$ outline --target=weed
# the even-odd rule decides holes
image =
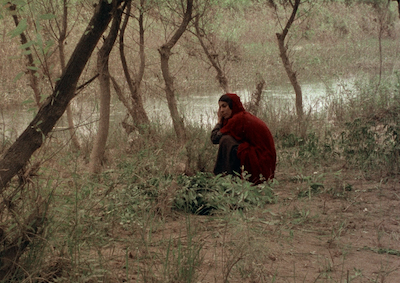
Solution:
[[[178,180],[178,184],[182,188],[177,191],[175,202],[175,209],[182,210],[198,214],[210,214],[214,211],[246,210],[252,207],[262,206],[275,201],[274,193],[269,183],[266,183],[256,186],[246,180],[242,180],[235,176],[217,177],[216,178],[207,173],[199,173],[193,177],[181,176]]]

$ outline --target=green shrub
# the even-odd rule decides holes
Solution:
[[[251,183],[236,176],[219,176],[215,177],[208,173],[198,173],[192,177],[181,175],[178,180],[180,188],[177,192],[174,203],[175,209],[202,215],[207,214],[211,214],[218,211],[225,211],[233,209],[245,210],[253,207],[262,206],[275,201],[275,197],[270,183],[265,183],[261,185],[255,186]]]

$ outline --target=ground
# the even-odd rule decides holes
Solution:
[[[278,183],[274,189],[277,198],[277,202],[248,212],[231,211],[211,216],[190,215],[171,211],[132,226],[128,229],[121,227],[114,231],[114,237],[119,239],[119,244],[102,253],[108,260],[108,265],[117,272],[110,275],[110,281],[131,282],[312,282],[400,282],[400,181],[394,177],[386,177],[379,180],[367,180],[361,173],[353,171],[335,171],[335,173],[324,173],[314,172],[312,176],[306,177],[295,174],[277,174]]]

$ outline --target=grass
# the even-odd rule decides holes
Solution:
[[[290,135],[282,134],[287,121],[277,124],[275,137],[279,160],[276,181],[259,186],[253,186],[240,178],[216,176],[211,174],[216,148],[210,144],[207,128],[187,127],[192,138],[190,161],[194,174],[185,174],[178,166],[186,155],[182,148],[174,146],[174,137],[171,130],[158,131],[156,142],[148,142],[147,134],[140,136],[127,148],[109,149],[117,158],[107,159],[107,170],[97,177],[87,176],[84,172],[86,154],[56,148],[50,143],[35,156],[35,161],[44,160],[37,177],[28,175],[24,189],[35,193],[23,196],[21,187],[15,186],[15,198],[20,217],[42,203],[46,204],[46,230],[31,243],[11,281],[18,282],[100,282],[358,282],[390,281],[398,275],[398,236],[396,230],[398,203],[398,166],[394,161],[398,152],[396,103],[390,103],[389,108],[375,103],[374,116],[360,110],[356,119],[335,120],[334,124],[322,130],[316,126],[325,121],[323,113],[318,113],[310,119],[309,133],[306,140],[299,139],[293,131]],[[10,237],[18,234],[21,228],[12,224],[21,222],[9,208],[2,206],[2,226]],[[397,87],[395,83],[384,86],[396,102]],[[346,117],[352,117],[355,110],[349,105],[342,105]]]
[[[398,45],[389,34],[383,42],[388,61],[384,64],[386,71],[380,83],[376,76],[364,75],[376,73],[376,38],[373,26],[366,25],[369,21],[363,18],[359,27],[339,18],[351,14],[347,6],[336,3],[337,14],[325,7],[315,11],[317,21],[306,27],[306,37],[297,42],[294,58],[300,79],[317,79],[325,82],[325,77],[352,75],[354,84],[350,86],[343,82],[338,90],[332,89],[320,112],[312,111],[307,116],[307,139],[300,138],[296,129],[296,118],[290,105],[266,96],[262,104],[261,115],[274,133],[278,154],[277,176],[274,182],[255,187],[241,178],[216,176],[211,175],[217,148],[209,142],[210,127],[193,124],[187,126],[189,141],[185,148],[178,147],[173,130],[156,123],[143,134],[129,139],[118,125],[114,125],[103,173],[98,176],[85,175],[91,140],[91,127],[80,152],[71,152],[62,134],[55,135],[36,153],[27,169],[0,198],[0,243],[2,248],[7,246],[31,228],[32,223],[25,223],[33,211],[46,220],[42,230],[32,238],[14,273],[6,282],[392,282],[399,277],[399,176],[400,132],[399,114],[400,76],[396,65]],[[243,27],[230,36],[239,38],[235,49],[242,60],[229,63],[232,85],[238,89],[251,89],[255,72],[265,73],[270,82],[282,83],[287,81],[274,54],[275,46],[268,35],[276,32],[276,27],[268,26],[259,31],[256,27],[250,32]],[[197,83],[203,79],[209,84],[213,78],[192,62],[179,70],[188,74],[186,82],[177,82],[181,92],[206,91]],[[1,152],[12,142],[12,138],[3,133]],[[253,19],[261,18],[266,10],[255,9],[249,17]],[[29,171],[36,163],[41,165],[39,171]],[[362,6],[362,12],[367,16],[370,8]],[[263,35],[254,44],[254,34]],[[0,250],[0,258],[4,258],[4,249]],[[194,72],[185,72],[188,65]],[[395,22],[391,29],[397,30]]]

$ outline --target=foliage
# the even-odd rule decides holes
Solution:
[[[238,176],[225,176],[227,177],[218,176],[214,178],[208,173],[197,173],[194,177],[180,176],[178,183],[181,187],[177,192],[175,197],[174,206],[176,209],[201,215],[217,213],[221,211],[238,210],[247,210],[253,207],[263,206],[276,200],[270,183],[265,183],[261,185],[255,186],[251,183],[245,180],[241,180]]]
[[[194,240],[195,230],[193,226],[186,228],[190,232],[186,242],[183,238],[162,242],[166,247],[164,258],[151,252],[151,231],[161,224],[155,222],[175,214],[223,215],[230,218],[232,211],[248,212],[277,201],[274,191],[275,182],[256,186],[237,176],[212,176],[211,172],[217,148],[209,143],[209,128],[196,125],[188,125],[189,139],[188,153],[181,148],[168,127],[161,123],[129,142],[116,121],[109,146],[110,158],[103,161],[108,170],[96,179],[85,175],[85,152],[80,152],[80,157],[67,159],[69,148],[55,134],[43,150],[52,153],[42,158],[54,165],[54,170],[43,168],[39,174],[22,174],[12,185],[9,191],[1,196],[0,232],[6,231],[7,237],[1,240],[0,256],[6,247],[18,242],[17,238],[30,230],[30,225],[24,221],[36,210],[41,219],[46,219],[46,227],[40,230],[41,234],[30,243],[15,275],[15,279],[39,277],[43,281],[105,281],[112,269],[106,265],[102,252],[114,243],[113,233],[127,233],[129,240],[139,238],[137,230],[142,232],[143,245],[126,243],[126,258],[130,260],[129,245],[142,248],[145,255],[134,260],[144,265],[137,269],[144,274],[145,264],[162,262],[163,281],[177,282],[194,281],[197,269],[201,261],[202,244]],[[393,73],[391,62],[386,63],[390,71],[382,82],[361,72],[374,73],[374,52],[376,40],[370,37],[375,27],[366,15],[369,10],[363,6],[355,7],[354,1],[332,1],[338,10],[322,6],[312,15],[316,18],[302,27],[305,38],[298,41],[296,64],[301,66],[299,74],[305,78],[329,76],[335,73],[344,78],[355,72],[368,79],[355,79],[354,87],[343,90],[330,100],[326,99],[326,107],[320,112],[310,110],[307,135],[304,139],[298,136],[290,107],[278,109],[281,100],[271,95],[265,98],[265,104],[261,110],[274,133],[278,152],[278,172],[312,170],[316,168],[328,168],[333,165],[362,171],[367,178],[399,176],[400,167],[400,76],[398,71]],[[268,10],[252,9],[249,1],[222,1],[224,16],[217,15],[221,27],[215,33],[228,58],[227,62],[235,88],[252,88],[254,72],[266,73],[270,84],[282,82],[282,72],[276,65],[276,53],[269,35],[275,28],[274,24],[258,27],[255,20],[269,18]],[[29,20],[22,18],[20,27],[10,28],[5,24],[8,36],[3,36],[2,49],[4,56],[0,56],[2,77],[3,96],[21,93],[26,94],[26,83],[9,83],[7,76],[15,77],[21,61],[10,61],[9,56],[15,55],[17,36],[25,30],[33,37],[23,48],[31,46],[38,57],[37,68],[43,68],[54,47],[43,27],[44,22],[50,23],[55,17],[42,11]],[[193,84],[202,93],[208,91],[209,82],[203,65],[188,58],[176,74],[178,86],[183,86],[183,91],[192,94]],[[348,184],[341,185],[341,176],[337,176],[339,189],[331,188],[318,176],[303,178],[307,189],[295,191],[302,200],[317,197],[323,192],[329,192],[336,197],[346,196],[353,188]],[[157,71],[148,70],[146,85],[155,85],[143,91],[147,94],[158,94]],[[3,118],[1,151],[11,143]],[[308,220],[309,211],[294,209],[294,214]],[[385,50],[397,50],[391,38],[387,38]],[[190,168],[189,174],[183,174],[182,163]],[[87,94],[91,100],[95,91],[93,87]],[[398,254],[397,250],[385,249],[388,254]],[[91,134],[87,137],[87,149],[91,146]],[[388,52],[389,62],[397,56]],[[231,28],[238,21],[243,23],[240,27]],[[153,44],[157,46],[157,36],[152,36]],[[38,23],[36,31],[29,23]],[[182,72],[187,77],[179,83]],[[67,166],[77,166],[70,173]],[[26,4],[26,1],[12,1],[17,4]],[[188,52],[194,47],[188,41]],[[244,60],[230,60],[229,58],[244,58]],[[149,61],[148,66],[156,65]]]

